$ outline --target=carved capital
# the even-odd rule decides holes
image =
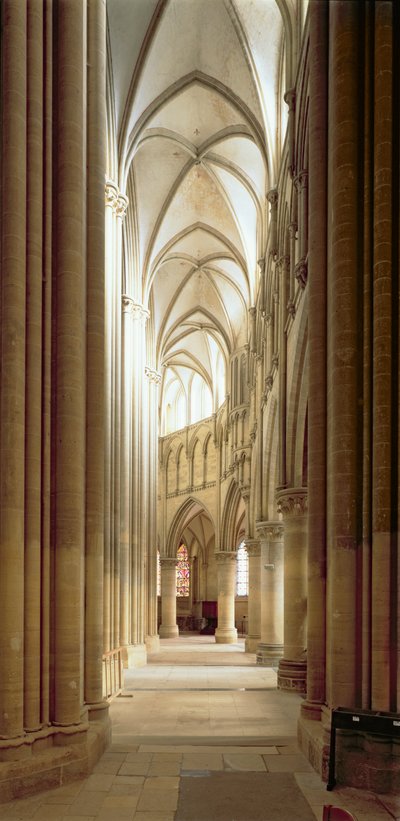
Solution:
[[[265,270],[265,264],[266,264],[264,256],[257,261],[260,271],[261,274],[264,274]]]
[[[307,283],[308,273],[308,264],[306,259],[302,259],[295,265],[295,276],[301,288],[304,289]]]
[[[129,201],[127,196],[120,192],[117,184],[111,180],[106,180],[105,189],[105,202],[106,206],[111,207],[114,213],[121,218],[124,218]]]
[[[226,565],[237,561],[237,555],[236,551],[220,551],[215,553],[215,557],[218,565]]]
[[[245,539],[245,545],[247,553],[250,558],[256,558],[261,556],[261,546],[260,539],[252,539],[248,538],[250,539]]]
[[[276,209],[278,201],[278,190],[276,189],[271,189],[266,195],[267,199],[271,206],[271,212],[273,210],[272,209]]]
[[[142,305],[134,300],[130,297],[126,295],[122,295],[122,309],[123,313],[128,313],[132,315],[133,319],[141,321],[143,324],[146,322],[150,315],[149,311]]]
[[[290,488],[278,492],[276,497],[278,513],[282,513],[283,517],[296,516],[304,516],[307,512],[307,498],[308,500],[307,488]]]
[[[290,239],[296,239],[297,229],[298,231],[298,224],[295,222],[291,222],[288,226],[288,230]]]
[[[125,217],[127,209],[129,202],[129,200],[127,196],[120,193],[117,200],[115,207],[115,211],[116,215],[122,219]]]
[[[165,568],[169,568],[176,567],[178,564],[178,559],[173,557],[160,557],[160,561],[161,569]]]
[[[286,273],[290,265],[290,259],[289,255],[283,255],[278,259],[277,264],[278,267],[279,265],[281,272],[282,273]]]
[[[253,306],[248,309],[249,310],[249,314],[251,319],[255,318],[257,313],[257,308],[254,306]]]
[[[158,385],[161,381],[161,374],[157,371],[147,366],[145,366],[145,375],[150,382],[155,384]]]
[[[296,312],[296,310],[294,302],[291,300],[289,300],[287,304],[287,309],[288,313],[290,316],[294,316]]]
[[[295,177],[294,182],[295,185],[297,190],[300,191],[308,186],[308,172],[307,170],[303,170]]]
[[[256,530],[259,535],[260,539],[265,540],[269,542],[275,542],[283,540],[284,531],[284,527],[281,522],[273,521],[257,521],[256,524]]]
[[[296,94],[296,93],[295,89],[289,89],[284,95],[284,100],[287,104],[290,112],[295,110]]]
[[[106,206],[110,207],[115,211],[117,200],[118,202],[119,190],[117,184],[110,180],[107,180],[105,186],[105,202]]]

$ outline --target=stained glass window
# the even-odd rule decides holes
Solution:
[[[248,596],[248,554],[243,541],[237,551],[237,564],[236,587],[236,596]]]
[[[161,571],[160,556],[160,552],[158,549],[157,554],[157,596],[161,596]]]
[[[178,563],[177,568],[177,597],[189,597],[190,577],[190,568],[187,547],[183,544],[181,544],[177,552]]]

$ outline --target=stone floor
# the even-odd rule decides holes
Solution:
[[[277,692],[275,671],[255,666],[255,658],[244,653],[243,641],[222,648],[214,643],[212,637],[187,636],[179,639],[161,641],[162,653],[150,657],[148,667],[126,673],[124,694],[112,702],[113,741],[90,777],[61,788],[0,806],[0,820],[31,819],[44,821],[174,821],[178,800],[180,780],[189,774],[200,776],[206,772],[239,772],[292,773],[310,807],[310,817],[321,820],[323,804],[329,803],[352,810],[358,821],[387,821],[400,818],[400,799],[374,795],[349,788],[337,788],[330,794],[300,752],[296,740],[296,725],[299,703],[297,694]],[[231,817],[221,815],[221,821],[232,821]],[[205,787],[204,802],[208,801]],[[264,817],[268,821],[268,807]]]

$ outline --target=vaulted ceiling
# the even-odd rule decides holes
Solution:
[[[247,342],[248,309],[254,302],[259,274],[258,260],[264,255],[266,242],[266,193],[276,182],[286,125],[286,108],[282,96],[289,86],[294,47],[289,43],[295,0],[107,0],[109,31],[110,81],[114,141],[109,149],[109,169],[131,201],[126,224],[134,263],[132,294],[150,310],[155,337],[155,366],[164,370],[164,389],[173,385],[187,394],[194,374],[198,372],[211,392],[213,408],[225,398],[215,389],[222,363],[227,370],[231,354]]]

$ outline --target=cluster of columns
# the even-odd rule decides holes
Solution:
[[[88,719],[104,719],[104,743],[108,733],[107,706],[102,694],[104,481],[104,177],[105,155],[105,4],[74,1],[59,4],[57,18],[53,19],[53,4],[5,1],[2,5],[2,120],[4,132],[1,147],[2,191],[1,249],[0,449],[0,593],[2,604],[2,628],[0,638],[0,760],[23,758],[46,738],[47,747],[87,739]]]
[[[146,366],[146,324],[150,312],[124,290],[134,290],[134,283],[127,285],[122,278],[122,224],[129,204],[126,196],[121,194],[115,182],[108,181],[106,185],[106,231],[107,243],[106,270],[106,419],[107,447],[105,467],[105,498],[106,512],[104,594],[104,649],[108,651],[121,648],[124,666],[140,666],[146,662],[147,649],[156,650],[158,645],[156,599],[156,538],[157,428],[158,386],[162,377],[153,369]]]

